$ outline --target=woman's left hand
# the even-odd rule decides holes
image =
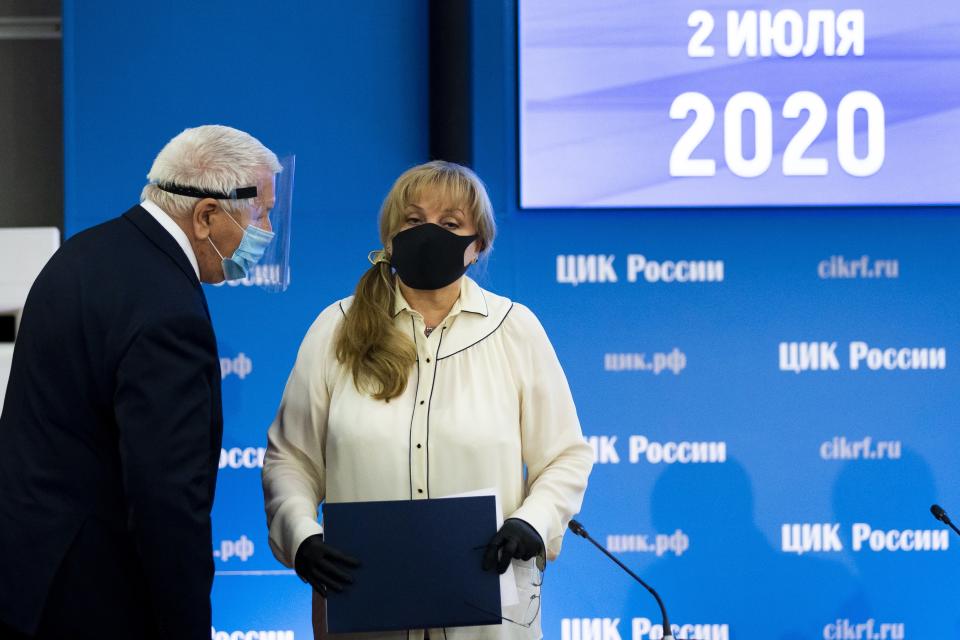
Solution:
[[[483,570],[487,571],[496,567],[498,573],[503,574],[513,558],[528,560],[544,552],[544,543],[539,533],[529,523],[517,518],[511,518],[504,521],[503,525],[488,544],[484,555]]]

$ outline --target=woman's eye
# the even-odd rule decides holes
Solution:
[[[406,222],[409,224],[417,224],[420,222],[420,218],[417,216],[412,215],[407,217]]]
[[[451,229],[456,229],[460,227],[460,225],[456,222],[446,222],[445,221],[444,226]]]

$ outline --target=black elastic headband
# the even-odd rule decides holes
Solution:
[[[199,198],[207,198],[236,200],[253,198],[257,196],[258,191],[256,186],[243,187],[235,189],[229,193],[222,193],[203,190],[198,188],[167,183],[168,184],[157,183],[156,186],[163,191],[183,196]]]

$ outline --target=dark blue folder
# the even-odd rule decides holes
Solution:
[[[499,577],[495,571],[484,572],[481,567],[485,546],[497,531],[495,498],[491,496],[405,501],[323,504],[324,541],[361,561],[362,566],[351,573],[355,582],[340,593],[330,592],[327,599],[327,626],[330,633],[361,632],[498,624],[501,620]]]

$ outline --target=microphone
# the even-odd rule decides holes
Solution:
[[[656,600],[659,606],[662,617],[663,635],[663,640],[673,640],[672,632],[665,607],[661,598],[658,593],[605,548],[589,535],[581,523],[575,520],[571,520],[568,526],[573,533],[588,540],[602,552],[612,560],[645,588]]]
[[[960,536],[960,530],[953,523],[942,507],[934,503],[930,508],[932,514],[937,520],[942,522],[950,527]]]

